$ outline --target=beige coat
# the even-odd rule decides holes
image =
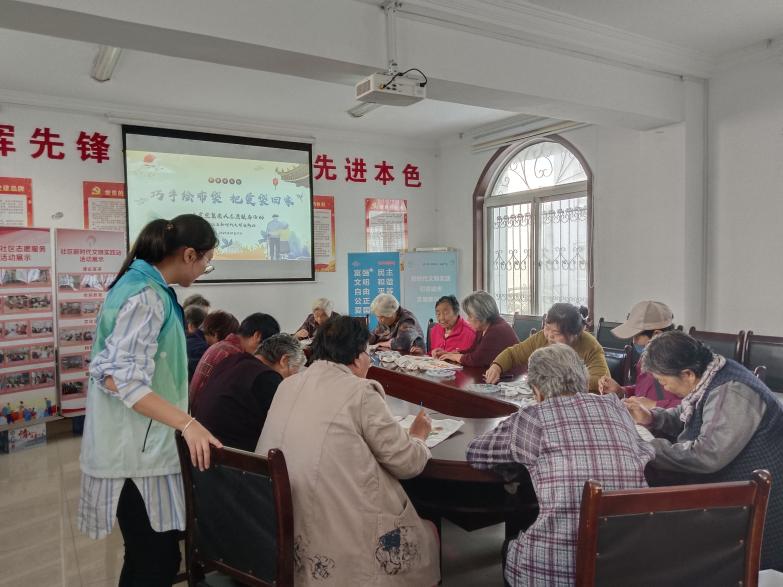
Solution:
[[[271,448],[281,448],[286,458],[292,488],[294,517],[296,585],[351,586],[434,586],[439,580],[438,545],[432,528],[421,520],[397,479],[414,477],[422,471],[431,455],[422,441],[411,438],[398,424],[386,405],[384,391],[378,382],[357,377],[344,365],[317,360],[308,370],[284,380],[278,387],[257,447],[257,452],[264,454]]]

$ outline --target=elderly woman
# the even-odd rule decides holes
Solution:
[[[620,400],[614,395],[596,395],[587,393],[587,371],[580,357],[571,347],[564,344],[554,344],[532,352],[528,362],[528,379],[538,403],[521,409],[492,430],[474,439],[467,450],[467,458],[474,467],[481,469],[497,468],[504,474],[514,473],[509,467],[525,467],[529,473],[539,502],[539,515],[531,527],[509,542],[505,558],[504,573],[508,583],[515,586],[541,585],[552,586],[573,586],[575,578],[575,559],[581,497],[584,482],[589,479],[599,481],[607,491],[645,487],[644,467],[653,455],[652,447],[641,438]]]
[[[429,332],[430,340],[430,354],[436,358],[446,353],[466,351],[472,347],[476,337],[475,331],[460,315],[460,303],[454,295],[442,296],[436,303],[435,308],[437,323],[433,325]]]
[[[650,341],[643,356],[644,368],[674,395],[683,398],[679,406],[667,409],[655,408],[651,410],[630,399],[624,401],[636,422],[648,427],[655,433],[675,438],[674,443],[659,437],[651,442],[656,454],[650,470],[651,481],[678,483],[699,482],[747,481],[755,469],[768,469],[772,475],[773,483],[769,499],[761,556],[761,567],[783,571],[783,484],[773,481],[783,479],[783,406],[766,385],[740,364],[713,353],[699,341],[677,330],[659,334]]]
[[[601,378],[610,374],[603,349],[598,341],[589,333],[585,331],[585,323],[586,307],[579,308],[567,303],[556,303],[547,311],[544,328],[524,341],[505,350],[496,357],[485,374],[485,380],[489,383],[496,383],[504,372],[522,368],[526,365],[531,354],[536,350],[552,344],[561,343],[573,348],[586,365],[589,375],[588,389],[592,392],[598,392]]]
[[[469,367],[479,367],[486,370],[501,351],[519,342],[517,337],[510,325],[502,318],[494,298],[489,293],[480,290],[468,295],[463,301],[463,305],[467,318],[467,322],[477,334],[473,345],[462,352],[457,351],[440,354],[441,359],[453,361]]]
[[[248,451],[254,451],[279,384],[286,378],[298,372],[305,363],[305,357],[298,341],[292,336],[285,334],[276,334],[264,340],[253,354],[242,352],[230,355],[216,365],[206,385],[199,394],[199,400],[193,407],[192,414],[217,438],[225,445]]]
[[[398,480],[414,477],[422,471],[431,455],[424,442],[432,426],[422,410],[407,433],[389,411],[381,384],[365,378],[371,362],[366,351],[369,333],[363,320],[342,316],[329,321],[317,331],[312,346],[314,362],[307,370],[286,380],[279,386],[256,451],[265,455],[270,448],[281,448],[286,457],[293,495],[296,585],[375,586],[434,585],[439,581],[439,551],[434,527],[420,519]]]
[[[307,339],[313,337],[318,327],[320,326],[333,315],[337,316],[338,314],[333,312],[333,304],[329,299],[321,297],[312,302],[311,312],[300,327],[295,333],[294,336],[299,339]]]
[[[378,326],[370,335],[370,343],[382,347],[404,352],[410,352],[414,354],[423,354],[425,350],[425,339],[421,328],[415,316],[409,311],[401,307],[397,299],[392,294],[380,294],[374,298],[369,309],[375,315],[378,321]]]

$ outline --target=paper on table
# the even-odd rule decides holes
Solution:
[[[459,429],[465,422],[461,420],[445,419],[432,419],[432,430],[425,441],[426,446],[431,448],[442,442],[459,430]],[[406,430],[409,430],[412,424],[415,419],[415,415],[409,415],[405,417],[398,417],[399,424]]]
[[[636,428],[639,435],[643,440],[648,441],[653,441],[654,437],[649,430],[642,425],[636,424]]]

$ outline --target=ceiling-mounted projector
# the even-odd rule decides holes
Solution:
[[[420,101],[426,98],[425,81],[405,77],[399,74],[375,73],[355,84],[355,96],[358,101],[391,106],[407,106]]]

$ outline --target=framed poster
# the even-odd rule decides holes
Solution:
[[[125,257],[125,232],[66,229],[56,229],[57,303],[57,328],[59,353],[58,362],[59,382],[62,416],[76,416],[84,413],[90,360],[97,318],[107,289],[114,279]]]
[[[0,177],[0,226],[27,227],[33,227],[32,179],[28,178]]]
[[[388,252],[406,250],[408,245],[408,225],[407,200],[391,199],[366,198],[365,205],[366,252]]]
[[[315,268],[317,272],[336,272],[335,208],[334,196],[315,195],[313,203],[313,224],[314,228],[313,237],[313,247],[315,259]]]
[[[83,181],[84,229],[126,232],[126,211],[125,184],[121,182],[111,182]]]
[[[1,227],[0,232],[0,417],[0,430],[22,423],[35,423],[58,413],[56,380],[51,255],[49,229]]]

